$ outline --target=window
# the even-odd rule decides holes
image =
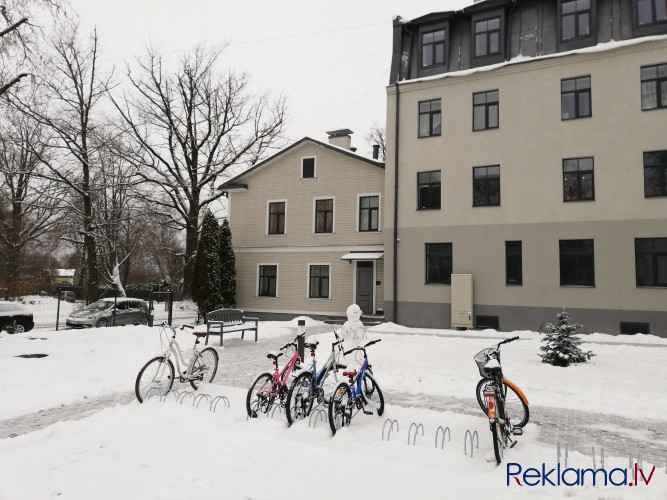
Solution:
[[[637,3],[637,22],[639,26],[667,22],[667,0],[637,0],[636,5]]]
[[[620,322],[620,333],[629,335],[640,334],[650,334],[650,323],[628,322]]]
[[[474,51],[475,57],[479,57],[497,54],[500,54],[500,17],[495,17],[493,18],[474,22],[475,52]]]
[[[559,244],[560,260],[560,286],[574,285],[583,286],[595,286],[594,259],[594,243],[593,239],[584,239],[582,240],[560,240]]]
[[[285,202],[269,202],[269,211],[268,234],[285,234]]]
[[[419,137],[439,136],[441,133],[441,103],[439,98],[435,100],[425,101],[419,103]]]
[[[505,241],[506,253],[506,285],[522,285],[522,241]]]
[[[309,298],[329,298],[329,265],[309,265]]]
[[[441,209],[441,172],[439,171],[418,172],[418,210],[429,209]]]
[[[594,181],[593,158],[590,157],[586,158],[563,159],[563,201],[570,201],[594,200]]]
[[[473,131],[497,128],[499,127],[499,90],[485,92],[473,93]]]
[[[667,150],[661,151],[643,152],[644,174],[644,179],[645,197],[652,197],[667,196]]]
[[[646,110],[662,108],[667,108],[667,63],[657,65],[647,66],[641,67],[641,92],[642,110]]]
[[[479,315],[475,317],[475,324],[476,324],[475,328],[479,330],[486,329],[492,329],[500,332],[499,321],[499,316],[485,316]]]
[[[494,166],[473,167],[473,206],[500,206],[500,168],[498,164]]]
[[[379,196],[363,196],[359,198],[359,232],[372,231],[379,231]]]
[[[320,200],[316,200],[315,227],[315,233],[333,233],[334,199],[322,199]]]
[[[426,67],[445,64],[445,29],[424,33],[422,34],[421,43],[421,49],[422,67]]]
[[[451,284],[452,262],[452,243],[426,243],[426,283]]]
[[[590,35],[591,0],[564,0],[561,4],[561,40],[565,41]]]
[[[277,265],[259,265],[258,296],[271,297],[277,297]]]
[[[636,286],[663,287],[667,287],[667,237],[662,238],[635,238],[635,245]]]
[[[591,116],[591,80],[590,76],[561,80],[561,91],[562,119],[565,120]]]
[[[315,178],[315,158],[302,158],[302,178]]]

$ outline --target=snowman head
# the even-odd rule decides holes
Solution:
[[[361,309],[360,308],[357,304],[351,304],[347,309],[347,316],[348,320],[352,322],[356,322],[360,320],[362,313]]]

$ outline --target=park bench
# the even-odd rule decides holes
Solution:
[[[227,333],[240,331],[243,340],[245,331],[255,331],[255,342],[257,342],[258,332],[258,318],[245,317],[242,310],[236,309],[219,309],[206,314],[207,329],[206,342],[208,345],[209,335],[220,335],[220,346],[223,346],[223,335]]]

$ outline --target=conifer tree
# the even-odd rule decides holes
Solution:
[[[202,221],[195,260],[191,293],[193,299],[197,305],[199,317],[205,318],[206,313],[225,306],[221,286],[220,241],[221,232],[219,224],[211,212],[207,210]]]
[[[220,227],[220,266],[221,282],[220,284],[224,307],[228,307],[232,308],[236,307],[236,282],[235,255],[233,250],[231,230],[227,219],[224,219]]]
[[[582,341],[574,332],[584,326],[580,324],[571,324],[569,314],[564,310],[556,315],[556,325],[549,323],[546,326],[546,335],[542,340],[542,345],[539,349],[544,353],[539,355],[543,362],[556,366],[566,367],[573,363],[578,363],[587,362],[595,354],[590,351],[583,352],[579,346]]]

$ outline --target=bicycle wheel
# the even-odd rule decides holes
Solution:
[[[330,401],[328,411],[328,420],[333,434],[335,434],[337,430],[346,425],[349,425],[351,416],[349,406],[350,400],[352,397],[351,391],[349,385],[345,382],[341,382],[335,388]]]
[[[191,385],[196,391],[201,383],[210,383],[213,379],[217,371],[219,358],[216,350],[211,347],[207,347],[200,352],[195,358],[192,363],[191,376],[196,377],[202,376],[200,381],[198,377],[196,380],[190,380]]]
[[[312,409],[314,400],[314,392],[313,375],[309,372],[304,372],[297,376],[290,388],[287,396],[286,411],[286,416],[288,425],[292,425],[295,421],[303,419],[309,415]]]
[[[384,409],[384,398],[382,392],[374,378],[369,373],[364,373],[362,384],[362,396],[366,403],[370,405],[377,413],[378,416],[382,416]]]
[[[529,407],[523,401],[516,391],[511,387],[504,383],[505,393],[505,406],[506,414],[510,416],[514,427],[523,427],[529,422]],[[476,389],[476,395],[478,403],[483,412],[487,415],[487,410],[486,401],[484,397],[484,389],[487,383],[492,382],[492,379],[486,378],[482,378],[478,383]]]
[[[274,398],[270,396],[273,383],[273,374],[266,372],[258,376],[247,393],[246,404],[247,413],[250,418],[256,418],[260,412],[267,414],[273,403]]]
[[[494,453],[497,464],[501,464],[504,452],[504,447],[505,439],[503,438],[504,432],[504,426],[500,425],[495,420],[491,424],[491,430],[493,442]]]
[[[174,380],[175,369],[171,360],[167,360],[165,365],[165,356],[159,356],[152,359],[144,365],[138,374],[135,385],[135,393],[138,400],[141,403],[148,397],[156,396],[161,397],[165,395],[171,390]]]

